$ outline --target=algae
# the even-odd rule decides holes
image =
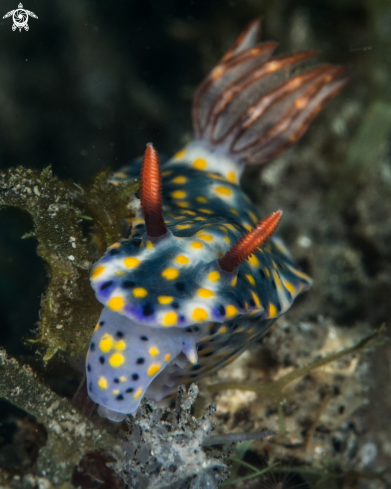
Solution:
[[[89,271],[93,262],[105,251],[108,246],[121,238],[123,230],[122,220],[131,218],[133,214],[128,204],[139,186],[135,182],[114,184],[110,181],[111,172],[104,171],[95,176],[88,184],[83,186],[70,182],[61,181],[53,175],[50,166],[41,172],[20,167],[0,173],[0,210],[9,206],[18,208],[30,214],[34,223],[34,230],[21,238],[36,238],[38,242],[37,253],[48,265],[49,284],[41,300],[40,320],[35,338],[30,341],[44,348],[44,360],[48,361],[58,351],[66,352],[72,356],[83,352],[88,344],[101,309],[89,284]],[[87,233],[83,226],[85,220],[91,224]],[[28,267],[25,278],[28,279]]]
[[[384,332],[385,325],[382,326],[353,346],[332,354],[302,367],[296,369],[277,380],[267,383],[222,382],[210,385],[207,388],[212,392],[219,392],[225,389],[235,389],[256,392],[257,394],[265,396],[279,403],[279,408],[287,395],[282,390],[291,383],[307,375],[314,370],[337,360],[347,355],[350,355],[364,349],[377,347],[383,345],[385,341],[379,342],[372,342]]]

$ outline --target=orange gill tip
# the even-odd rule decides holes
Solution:
[[[235,243],[218,262],[221,268],[225,271],[231,273],[256,250],[256,248],[264,244],[272,235],[278,226],[283,212],[279,210],[261,220],[254,229],[253,229],[239,238]]]
[[[237,53],[250,48],[254,46],[259,42],[261,31],[261,24],[263,18],[259,17],[250,22],[242,32],[226,54],[224,56],[221,61],[225,61],[237,54]]]
[[[158,237],[167,233],[167,229],[163,217],[162,190],[162,181],[158,154],[152,143],[148,143],[146,149],[143,159],[141,170],[140,195],[141,206],[143,211],[147,236],[152,237]]]

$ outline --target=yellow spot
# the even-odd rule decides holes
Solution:
[[[182,211],[182,214],[192,215],[192,216],[196,215],[196,212],[189,210],[186,210]]]
[[[104,272],[105,268],[104,266],[97,266],[93,271],[91,275],[91,279],[95,279],[96,278]]]
[[[225,186],[219,186],[214,189],[216,193],[217,193],[221,195],[229,196],[233,193],[232,192],[230,188]]]
[[[149,348],[149,354],[153,357],[158,356],[160,352],[158,348],[153,346]]]
[[[209,234],[201,234],[197,237],[200,239],[204,241],[213,241],[213,236]]]
[[[163,326],[173,326],[177,321],[177,314],[174,312],[169,312],[165,314],[162,321]]]
[[[148,240],[146,244],[147,249],[153,249],[154,247],[152,242]]]
[[[247,334],[252,334],[254,332],[254,328],[252,328],[245,333]]]
[[[120,340],[115,343],[114,348],[118,351],[122,351],[126,349],[126,342],[124,340]]]
[[[256,224],[258,223],[258,220],[255,214],[251,211],[249,211],[248,214],[253,223]]]
[[[117,311],[123,308],[124,304],[124,299],[121,297],[113,297],[108,303],[108,307],[113,310],[116,311]]]
[[[173,280],[177,278],[179,274],[179,272],[177,269],[173,268],[166,268],[166,269],[162,271],[161,275],[165,278],[169,280]]]
[[[120,376],[119,378],[120,382],[126,382],[127,381],[127,377],[125,376]]]
[[[195,308],[192,314],[193,319],[197,320],[198,321],[203,321],[207,319],[208,315],[207,311],[205,309],[201,308]]]
[[[202,221],[206,220],[206,217],[198,216],[193,219],[197,220]]]
[[[198,291],[198,294],[200,297],[207,298],[211,297],[215,295],[214,292],[204,288],[200,288]]]
[[[225,178],[219,174],[210,172],[208,172],[207,175],[211,178],[223,180],[225,180]]]
[[[236,229],[234,225],[232,224],[227,224],[229,223],[225,224],[225,227],[233,231],[236,231]]]
[[[176,224],[176,229],[180,229],[178,230],[190,228],[193,225],[189,224],[178,224],[177,226]]]
[[[275,273],[273,273],[274,279],[276,283],[278,289],[281,289],[282,287],[282,286],[279,276]]]
[[[207,166],[207,162],[205,159],[201,158],[198,158],[194,160],[192,164],[193,167],[199,170],[204,170]]]
[[[141,287],[138,287],[133,289],[133,295],[138,298],[142,298],[146,296],[148,293],[146,289]]]
[[[186,192],[182,190],[178,190],[173,192],[172,191],[171,196],[174,198],[178,199],[182,199],[186,197]]]
[[[246,229],[246,230],[250,231],[254,228],[249,224],[247,223],[243,223],[243,225]]]
[[[164,357],[165,362],[169,362],[171,358],[171,356],[168,352]]]
[[[112,392],[113,395],[118,395],[120,391],[118,390],[120,389],[114,389]]]
[[[152,376],[156,374],[161,369],[161,365],[159,364],[151,364],[147,371],[148,376]]]
[[[245,276],[250,284],[254,286],[255,286],[255,279],[249,274],[245,274]]]
[[[187,357],[190,363],[194,364],[193,365],[197,363],[198,358],[197,354],[194,351],[189,354],[188,355]]]
[[[164,171],[160,174],[164,177],[171,175],[173,172],[173,170],[166,170]]]
[[[238,310],[235,306],[231,305],[228,305],[226,308],[226,314],[228,318],[235,316],[238,312]]]
[[[186,183],[187,179],[185,176],[178,176],[173,179],[172,178],[172,183],[177,184],[182,184]]]
[[[230,171],[227,176],[227,178],[230,182],[235,183],[236,183],[236,176],[234,172],[232,171]]]
[[[108,250],[111,250],[117,248],[121,246],[121,243],[117,243],[119,242],[115,243],[108,248]]]
[[[213,211],[209,209],[201,208],[203,209],[199,209],[199,211],[207,214],[213,214]]]
[[[168,304],[172,302],[173,301],[173,297],[171,296],[159,296],[158,299],[159,303],[162,304]]]
[[[116,178],[124,179],[127,178],[127,177],[126,173],[122,172],[116,172],[115,175]]]
[[[136,267],[140,262],[137,258],[133,257],[129,257],[125,259],[124,258],[124,263],[126,267],[131,268]]]
[[[262,308],[259,298],[252,290],[251,292],[252,296],[257,308],[260,309]]]
[[[180,202],[176,202],[176,205],[183,208],[191,206],[189,204],[189,202],[185,201],[184,201]]]
[[[293,267],[289,265],[288,264],[288,269],[293,273],[299,277],[302,278],[308,282],[310,282],[311,279],[304,273]]]
[[[274,304],[270,303],[269,306],[269,318],[273,318],[278,316],[278,314],[277,309]]]
[[[252,266],[258,267],[260,265],[259,262],[259,261],[255,255],[254,254],[252,255],[248,258],[248,260]]]
[[[125,361],[125,357],[120,353],[114,353],[109,359],[109,364],[114,368],[120,367]]]
[[[239,213],[236,209],[232,208],[230,208],[230,212],[236,215],[239,215]]]
[[[220,273],[217,271],[213,271],[208,274],[209,281],[210,279],[213,282],[218,281],[220,278]]]
[[[232,285],[230,286],[235,287],[237,283],[237,276],[236,276],[232,279],[231,284]]]
[[[133,396],[135,399],[139,399],[141,397],[143,390],[141,387],[139,387]]]
[[[292,283],[288,281],[284,281],[283,283],[286,288],[292,295],[296,293],[296,289]]]
[[[198,196],[194,199],[197,201],[203,203],[207,203],[208,201],[208,199],[206,197],[202,196]]]
[[[185,265],[189,263],[189,258],[184,255],[179,255],[176,257],[176,261],[181,264]]]
[[[270,278],[271,274],[270,276],[270,272],[268,268],[266,266],[264,269],[265,275],[266,273],[267,278]]]
[[[105,333],[99,343],[99,347],[102,352],[103,350],[103,353],[106,353],[110,351],[113,347],[114,343],[114,338],[109,334]]]
[[[223,326],[219,328],[218,333],[221,334],[225,334],[228,330],[229,329],[225,326]]]
[[[116,274],[114,275],[119,276],[124,276],[127,274],[123,271],[120,270],[114,273]]]
[[[95,327],[94,330],[95,333],[99,328],[99,322],[98,322]]]
[[[197,241],[193,241],[191,244],[192,247],[196,249],[202,248],[203,246],[203,244],[201,242]]]
[[[227,244],[230,244],[231,242],[230,238],[228,236],[224,236],[223,238],[225,242],[226,241]]]
[[[185,156],[186,152],[187,151],[183,149],[179,151],[174,155],[173,159],[177,160],[181,159]]]
[[[106,378],[102,376],[102,377],[99,378],[98,382],[98,386],[102,389],[107,389],[108,387],[108,382]]]

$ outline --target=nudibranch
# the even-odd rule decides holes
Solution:
[[[92,269],[91,280],[97,299],[105,305],[92,337],[86,361],[88,394],[98,404],[100,414],[116,421],[136,411],[144,395],[159,401],[174,392],[179,384],[193,382],[216,371],[237,357],[250,345],[260,339],[278,317],[289,309],[296,296],[310,287],[311,279],[297,267],[280,238],[273,234],[282,215],[280,210],[262,219],[238,184],[244,165],[265,163],[293,144],[304,132],[317,113],[348,81],[343,68],[327,64],[298,73],[296,66],[317,53],[307,52],[271,57],[276,46],[274,42],[259,43],[260,20],[252,22],[199,87],[194,97],[193,116],[195,139],[160,168],[158,155],[152,144],[148,144],[141,166],[140,197],[130,237],[112,245]],[[140,163],[122,168],[114,177],[114,182],[139,175]]]

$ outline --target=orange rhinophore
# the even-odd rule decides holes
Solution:
[[[158,153],[153,146],[152,143],[148,143],[144,156],[141,169],[140,199],[145,221],[146,230],[148,237],[158,237],[164,235],[167,231],[163,216],[162,191],[162,181],[161,177]]]
[[[246,259],[255,252],[257,248],[265,243],[270,238],[277,228],[283,212],[280,210],[271,214],[259,222],[255,228],[242,236],[234,244],[219,261],[219,264],[222,269],[227,272],[232,272]]]

